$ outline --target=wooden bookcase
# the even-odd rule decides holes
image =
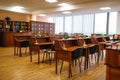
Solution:
[[[34,33],[40,33],[41,35],[48,36],[53,36],[55,33],[55,24],[53,23],[44,22],[34,21],[27,22],[23,21],[11,21],[7,22],[4,20],[0,20],[0,46],[6,46],[4,47],[9,46],[14,46],[14,44],[13,39],[15,38],[13,38],[14,34],[21,33],[26,33],[32,31]]]
[[[29,22],[21,21],[12,21],[0,20],[0,46],[5,46],[3,47],[10,46],[14,46],[14,37],[13,39],[14,34],[21,32],[25,33],[29,31],[30,31],[30,29]]]
[[[12,21],[0,20],[0,32],[26,32],[30,31],[30,29],[29,22],[21,21]]]
[[[4,22],[3,20],[0,20],[0,31],[1,33],[4,29],[3,30]]]
[[[32,31],[34,33],[46,34],[50,35],[50,36],[55,34],[55,24],[54,23],[42,22],[34,21],[30,21],[31,32]]]
[[[14,21],[13,24],[14,32],[26,32],[30,31],[30,29],[29,22],[19,21]]]

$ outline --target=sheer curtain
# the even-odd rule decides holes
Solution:
[[[73,24],[72,22],[73,26],[73,33],[82,33],[82,16],[80,15],[78,16],[73,16]]]
[[[49,18],[48,21],[50,22],[54,22],[55,24],[55,33],[57,34],[61,32],[74,33],[82,33],[86,35],[89,35],[93,33],[104,34],[106,34],[107,28],[106,29],[107,23],[107,13],[100,13],[96,14],[88,14],[84,15],[68,16],[57,17]],[[110,12],[109,19],[109,23],[108,30],[109,34],[113,34],[116,33],[116,28],[117,22],[116,24],[117,20],[117,12]]]
[[[54,16],[53,21],[55,24],[55,34],[60,34],[58,33],[63,32],[63,17],[55,17]]]
[[[109,26],[108,30],[109,28],[108,33],[111,34],[115,34],[116,32],[117,20],[117,12],[110,12],[109,19]]]
[[[98,13],[100,14],[95,14],[95,33],[104,34],[106,34],[106,30],[107,20],[107,13]]]
[[[94,18],[94,14],[90,14],[88,15],[83,15],[83,23],[82,21],[83,27],[83,33],[86,35],[91,35],[92,32],[93,34],[93,30]]]
[[[72,33],[72,16],[66,16],[65,19],[65,32],[70,33],[68,34]]]

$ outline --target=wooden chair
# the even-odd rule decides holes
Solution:
[[[62,71],[63,63],[64,61],[68,61],[69,63],[69,78],[72,77],[72,67],[71,66],[74,61],[78,60],[79,64],[80,71],[81,73],[81,63],[80,59],[82,51],[82,48],[76,48],[76,49],[71,51],[70,49],[70,51],[65,48],[65,46],[64,42],[60,41],[62,42],[58,42],[60,48],[62,48],[62,50],[58,51],[60,50],[56,51],[57,58],[61,59],[62,61],[61,67],[60,70],[60,74]],[[70,41],[66,42],[67,44],[73,42],[75,41],[72,41],[68,42]],[[55,44],[57,44],[56,42]],[[69,44],[69,46],[70,46],[70,45]],[[59,56],[58,57],[58,55],[59,55]]]
[[[20,39],[16,37],[14,37],[14,55],[18,55],[18,53],[21,58],[22,56],[21,48],[26,48],[25,51],[26,54],[27,48],[28,46],[29,48],[29,41],[25,39]],[[16,53],[16,49],[17,47],[17,51]],[[18,51],[19,48],[19,53]]]
[[[70,73],[69,77],[72,77],[72,67],[71,66],[74,61],[76,62],[78,59],[80,72],[81,72],[81,63],[80,58],[82,54],[82,48],[79,48],[74,51],[72,51],[72,53],[71,57],[72,57],[69,64],[71,65],[69,65],[70,69],[70,71],[69,75]],[[60,74],[62,72],[63,62],[65,61],[62,60],[61,68],[60,69]]]

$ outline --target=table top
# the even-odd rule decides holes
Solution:
[[[36,45],[49,45],[54,43],[52,42],[44,42],[40,43],[33,43]]]

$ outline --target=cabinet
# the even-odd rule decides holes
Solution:
[[[12,24],[13,24],[12,21],[10,21],[0,20],[0,32],[6,32],[7,31],[8,32],[13,31]]]
[[[14,32],[28,32],[30,30],[29,23],[30,22],[17,21],[15,21],[13,22],[14,26],[13,24],[14,30]]]
[[[13,21],[4,21],[5,25],[3,27],[5,32],[13,32]]]
[[[13,35],[15,34],[12,32],[0,32],[0,46],[5,47],[9,47],[7,46],[11,47],[14,46]]]
[[[0,20],[0,46],[8,47],[9,46],[14,46],[14,42],[13,38],[14,34],[18,33],[19,32],[25,33],[26,32],[30,31],[30,29],[29,22],[21,21],[16,21],[4,20]]]
[[[30,31],[30,29],[29,22],[21,21],[12,21],[0,20],[0,32],[26,32]]]
[[[3,30],[4,22],[3,20],[0,20],[0,32],[4,31]]]
[[[31,32],[32,31],[34,33],[39,33],[49,35],[54,35],[55,33],[55,24],[54,23],[42,22],[34,21],[30,21]]]
[[[55,34],[55,24],[51,24],[50,22],[50,34]]]
[[[105,61],[106,67],[106,80],[120,80],[120,46],[116,45],[118,46],[113,46],[116,44],[112,45],[112,48],[107,48],[106,51]],[[118,48],[118,49],[117,50],[117,48]]]

